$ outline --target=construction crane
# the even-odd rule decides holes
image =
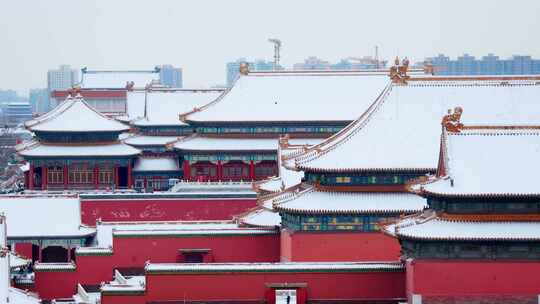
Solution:
[[[267,41],[274,44],[274,70],[276,70],[279,65],[280,57],[280,49],[282,44],[281,40],[273,38],[271,38]]]

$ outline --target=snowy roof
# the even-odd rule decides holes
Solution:
[[[42,271],[44,272],[49,271],[75,271],[76,269],[76,264],[73,262],[62,262],[48,263],[36,262],[33,266],[33,270],[37,272]]]
[[[124,156],[132,156],[140,154],[139,150],[133,147],[120,142],[99,144],[83,145],[55,144],[43,143],[36,141],[30,141],[17,146],[18,153],[22,156],[38,156],[61,157],[68,157],[72,156],[76,157],[87,156],[107,157]]]
[[[180,169],[178,165],[178,161],[176,158],[168,157],[140,157],[136,159],[133,171],[179,171]]]
[[[224,90],[190,90],[184,89],[180,90],[167,90],[147,91],[143,101],[143,105],[142,109],[138,104],[136,108],[143,111],[141,113],[133,113],[129,108],[132,103],[128,102],[128,111],[133,124],[137,126],[177,126],[188,125],[179,119],[179,115],[190,112],[207,104],[214,100],[222,94]],[[136,96],[138,102],[140,103],[140,96]],[[133,94],[128,94],[128,100]]]
[[[200,221],[194,222],[181,221],[177,222],[98,222],[96,227],[97,233],[96,237],[97,243],[97,247],[105,249],[113,247],[112,235],[113,237],[113,230],[115,234],[121,232],[132,234],[131,235],[140,233],[142,234],[146,232],[150,233],[154,232],[159,233],[163,231],[189,232],[204,231],[214,231],[219,230],[228,231],[238,229],[238,225],[229,221],[220,222]]]
[[[95,233],[95,229],[82,226],[80,221],[79,202],[78,198],[64,197],[20,197],[0,196],[0,213],[4,213],[7,217],[8,229],[7,227],[8,238],[14,239],[27,238],[49,238],[58,237],[62,238],[85,237]]]
[[[214,102],[187,116],[186,121],[238,122],[279,122],[302,121],[352,121],[361,113],[366,110],[390,81],[387,73],[348,71],[304,72],[256,72],[240,76],[231,89]]]
[[[212,137],[207,137],[199,135],[195,135],[193,136],[185,137],[174,144],[174,148],[181,150],[204,151],[255,151],[253,150],[262,151],[278,151],[279,140],[276,138],[234,138]],[[297,143],[308,143],[315,141],[311,139],[293,139],[289,141]]]
[[[242,214],[238,215],[237,219],[240,223],[248,226],[261,227],[279,227],[281,224],[281,217],[278,212],[274,211],[271,203],[263,202],[256,207]]]
[[[69,96],[66,100],[47,113],[24,123],[27,128],[32,131],[63,132],[120,132],[129,130],[130,128],[119,122],[105,116],[86,103],[79,93],[76,97]]]
[[[280,195],[269,200],[273,203],[276,210],[291,213],[339,214],[378,213],[409,213],[420,212],[427,206],[424,198],[410,193],[382,193],[360,192],[325,192],[316,190],[314,186],[298,192],[295,188]]]
[[[275,193],[299,184],[304,176],[304,172],[292,170],[284,166],[284,162],[282,160],[302,153],[303,150],[309,146],[315,145],[320,143],[323,139],[316,139],[292,140],[288,139],[289,144],[285,146],[280,145],[278,150],[279,156],[278,160],[279,166],[279,176],[269,178],[266,180],[255,182],[256,188],[266,191]],[[305,141],[304,143],[300,143],[301,141]]]
[[[456,241],[463,240],[476,240],[480,241],[487,240],[520,241],[540,241],[540,222],[478,222],[456,221],[448,220],[432,217],[433,218],[415,220],[413,217],[395,225],[389,227],[394,230],[389,232],[401,238],[417,239],[422,240],[452,240]]]
[[[134,88],[143,88],[154,80],[159,80],[161,75],[155,70],[151,70],[147,71],[82,71],[81,87],[84,89],[125,89],[128,82],[134,82]]]
[[[29,264],[30,264],[31,260],[24,258],[18,255],[17,253],[13,252],[9,252],[9,258],[10,258],[9,262],[10,268],[16,268],[26,266]]]
[[[540,129],[499,129],[495,128],[489,129],[482,129],[467,126],[464,130],[458,133],[446,131],[442,138],[442,154],[445,162],[444,169],[446,176],[435,181],[421,186],[422,191],[441,195],[458,196],[477,196],[494,195],[498,196],[519,195],[540,195],[540,191],[535,175],[540,168]],[[519,180],[508,179],[508,177],[519,177]],[[467,110],[463,109],[465,115]]]
[[[537,124],[540,119],[540,80],[510,80],[506,78],[486,76],[475,80],[448,80],[448,78],[433,76],[429,79],[420,77],[416,80],[412,77],[407,84],[394,84],[386,90],[372,107],[362,115],[355,121],[338,133],[319,145],[314,146],[304,153],[290,160],[287,165],[303,170],[319,171],[400,170],[436,170],[440,142],[441,118],[450,110],[460,105],[465,111],[461,120],[471,124],[485,123],[501,125],[524,125]]]
[[[152,236],[156,237],[163,236],[216,236],[223,235],[221,236],[242,235],[265,235],[278,233],[277,231],[272,229],[252,228],[239,228],[237,227],[233,229],[185,229],[163,229],[141,230],[116,230],[112,232],[114,236],[124,237],[143,236]]]
[[[155,273],[191,273],[195,272],[199,273],[204,272],[303,272],[307,271],[336,272],[360,272],[393,271],[403,271],[403,264],[396,262],[299,262],[290,262],[286,263],[211,263],[199,264],[177,263],[148,263],[145,267],[146,273],[150,274]]]
[[[146,280],[145,276],[135,276],[125,277],[119,272],[115,270],[115,280],[101,286],[100,290],[105,293],[126,292],[144,292],[146,288]]]
[[[38,298],[36,294],[26,291],[12,287],[10,287],[9,290],[9,303],[24,304],[37,304],[42,303],[40,299]]]
[[[217,194],[224,194],[228,193],[233,194],[240,194],[240,193],[252,195],[254,198],[256,194],[252,188],[252,182],[236,182],[238,181],[224,182],[221,181],[217,182],[192,182],[180,181],[171,188],[170,192],[178,193],[191,194],[208,194],[212,193]]]
[[[177,136],[153,136],[139,135],[135,135],[124,139],[124,143],[135,146],[164,146],[165,148],[166,144],[174,142],[182,138]]]

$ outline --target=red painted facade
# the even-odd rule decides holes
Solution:
[[[124,267],[143,267],[146,261],[150,261],[154,263],[167,262],[182,262],[182,257],[179,250],[184,249],[210,249],[209,256],[211,256],[211,262],[279,262],[279,233],[267,235],[247,235],[203,236],[199,237],[195,236],[159,237],[153,236],[149,237],[123,238],[115,237],[113,247],[115,252],[114,256],[117,262],[116,265]]]
[[[71,298],[76,292],[76,287],[79,279],[78,272],[74,271],[57,271],[40,271],[35,273],[35,288],[38,293],[40,298],[47,300],[61,298]]]
[[[98,285],[102,282],[112,281],[115,268],[124,268],[143,269],[146,261],[171,263],[178,262],[184,262],[180,249],[208,249],[204,262],[222,263],[227,262],[279,262],[279,233],[264,235],[246,235],[184,236],[170,236],[166,237],[144,236],[123,238],[113,237],[113,255],[80,255],[76,256],[77,266],[75,276],[76,280],[66,281],[62,289],[56,286],[56,279],[67,280],[64,272],[36,272],[36,283],[39,279],[40,284],[35,286],[38,292],[44,292],[52,298],[63,297],[67,290],[73,290],[78,282],[84,285]]]
[[[252,273],[224,273],[202,274],[170,274],[164,275],[146,274],[146,293],[142,295],[102,295],[101,304],[141,304],[151,302],[157,302],[176,301],[190,303],[190,301],[249,301],[254,302],[268,300],[272,298],[268,293],[273,289],[266,284],[287,283],[306,283],[305,294],[308,301],[337,299],[368,303],[376,300],[405,299],[405,274],[401,272],[362,272],[354,273],[332,272],[296,272],[284,273],[254,272]]]
[[[112,99],[114,98],[119,99],[127,99],[127,90],[89,90],[81,89],[80,93],[84,99]],[[69,95],[69,91],[53,91],[50,96],[56,99],[63,100]]]
[[[398,241],[394,238],[379,232],[304,232],[292,232],[282,228],[281,235],[281,261],[285,262],[289,261],[293,262],[326,261],[394,261],[399,260],[400,252],[400,246]]]
[[[438,260],[413,260],[406,263],[407,277],[407,294],[410,299],[413,294],[422,296],[422,304],[437,303],[480,303],[481,299],[485,303],[537,303],[540,292],[540,263],[533,261],[493,261],[479,260],[475,261],[461,260],[442,261]]]
[[[97,219],[104,221],[176,221],[183,220],[187,221],[194,220],[228,220],[232,219],[234,215],[240,214],[256,206],[257,203],[255,198],[238,199],[203,199],[199,200],[195,199],[92,199],[85,199],[81,198],[81,220],[84,225],[95,226]]]

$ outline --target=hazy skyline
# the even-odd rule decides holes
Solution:
[[[382,58],[390,59],[397,55],[406,56],[415,61],[441,53],[454,57],[466,53],[478,56],[494,53],[505,58],[517,53],[540,57],[540,42],[536,37],[540,24],[540,0],[520,1],[335,1],[212,1],[208,0],[186,1],[31,1],[18,1],[3,1],[0,13],[0,30],[2,41],[0,52],[0,89],[13,89],[26,92],[29,88],[46,87],[46,71],[61,64],[68,64],[78,68],[86,66],[90,69],[152,69],[155,65],[170,64],[184,68],[184,87],[205,87],[225,83],[225,63],[243,57],[250,59],[272,59],[274,49],[267,39],[275,36],[283,41],[282,64],[289,67],[311,55],[331,61],[350,56],[373,55],[375,45],[379,45],[379,53]]]

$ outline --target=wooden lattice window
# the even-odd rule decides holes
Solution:
[[[100,184],[112,184],[114,181],[114,175],[113,168],[110,166],[100,166],[99,169],[99,179],[98,179]]]
[[[93,183],[93,172],[92,168],[88,168],[87,166],[81,165],[75,165],[70,168],[69,175],[69,183],[74,184],[89,184]]]
[[[64,178],[64,174],[63,167],[57,166],[49,166],[47,169],[47,183],[50,184],[63,184]]]

